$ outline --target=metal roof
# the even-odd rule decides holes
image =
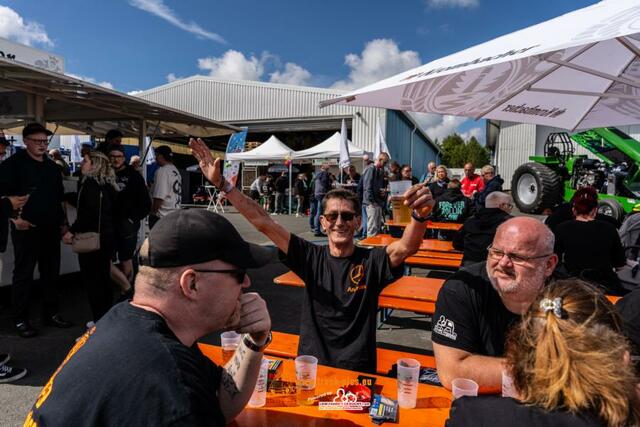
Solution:
[[[126,135],[138,136],[142,119],[147,121],[147,133],[163,137],[193,136],[208,137],[227,135],[239,130],[237,127],[132,96],[65,75],[48,71],[9,59],[0,58],[0,92],[13,91],[34,95],[45,99],[42,114],[45,121],[54,122],[63,127],[100,136],[110,129],[117,128]],[[36,117],[33,113],[17,115],[5,110],[0,105],[0,116],[4,127],[13,127],[27,120],[32,120]]]

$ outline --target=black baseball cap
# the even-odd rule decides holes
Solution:
[[[220,215],[201,209],[176,210],[158,221],[150,232],[148,239],[148,256],[141,256],[140,265],[160,268],[177,267],[217,260],[221,260],[242,268],[257,268],[266,264],[274,257],[274,250],[246,242],[228,220]]]
[[[163,155],[166,159],[170,159],[174,156],[172,150],[169,146],[163,145],[156,148],[155,149],[155,153]]]
[[[52,134],[54,133],[45,128],[42,124],[35,122],[34,122],[27,124],[23,129],[22,134],[23,138],[24,138],[37,133],[44,133],[48,136],[54,135]]]

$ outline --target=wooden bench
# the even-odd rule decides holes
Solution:
[[[377,348],[377,365],[376,372],[383,375],[387,373],[398,359],[404,357],[417,359],[423,367],[435,368],[435,360],[434,356],[410,353],[381,348]],[[286,358],[293,358],[297,357],[297,352],[299,339],[298,335],[273,331],[272,334],[272,342],[265,350],[265,354],[277,357]]]
[[[435,239],[423,239],[419,249],[423,251],[433,251],[457,253],[457,252],[453,247],[452,242]],[[375,247],[386,246],[400,239],[386,234],[379,234],[375,236],[368,237],[357,242],[358,245],[366,247]]]
[[[407,258],[404,261],[406,265],[414,267],[439,268],[450,270],[456,270],[460,267],[462,263],[462,259],[450,259],[442,258],[426,257],[415,255]]]

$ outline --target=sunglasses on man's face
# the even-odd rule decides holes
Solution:
[[[225,273],[229,274],[236,279],[236,281],[240,284],[244,283],[245,278],[246,274],[246,270],[238,268],[238,269],[217,270],[209,269],[194,269],[194,271],[202,273]]]
[[[339,216],[343,221],[347,222],[353,220],[355,216],[355,212],[329,212],[331,213],[326,213],[322,215],[330,222],[336,222]]]

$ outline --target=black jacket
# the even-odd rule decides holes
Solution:
[[[436,199],[436,200],[446,192],[447,188],[447,184],[449,183],[449,179],[445,177],[445,180],[441,181],[436,180],[436,181],[431,182],[428,187],[434,199]]]
[[[463,195],[459,188],[449,188],[438,198],[433,210],[432,220],[440,222],[454,222],[461,223],[465,221],[469,216],[471,208],[471,204],[470,199]]]
[[[10,201],[7,197],[2,197],[0,200],[0,252],[4,252],[6,249],[8,241],[9,229],[9,219],[13,213],[13,209],[12,205]]]
[[[492,242],[498,226],[513,216],[497,208],[481,208],[475,215],[465,221],[462,227],[456,234],[453,240],[453,246],[456,250],[463,251],[463,262],[478,262],[487,260],[487,248]]]
[[[91,178],[85,178],[80,188],[77,211],[77,217],[75,222],[71,225],[70,229],[72,233],[95,232],[99,232],[101,242],[105,242],[110,245],[114,244],[115,240],[114,214],[113,210],[116,197],[116,191],[110,184],[99,185],[97,181]],[[100,196],[102,193],[102,201]]]
[[[288,176],[286,175],[281,175],[275,180],[275,184],[276,192],[281,193],[285,193],[287,188],[288,188]]]
[[[504,182],[500,175],[496,175],[490,181],[486,182],[483,190],[477,193],[474,198],[476,209],[478,209],[485,206],[485,201],[487,196],[491,193],[497,191],[502,191],[502,186]]]
[[[116,198],[115,217],[121,219],[130,219],[137,222],[150,214],[152,204],[150,195],[143,177],[140,173],[130,166],[127,166],[123,169],[116,172],[118,184],[120,188]]]

